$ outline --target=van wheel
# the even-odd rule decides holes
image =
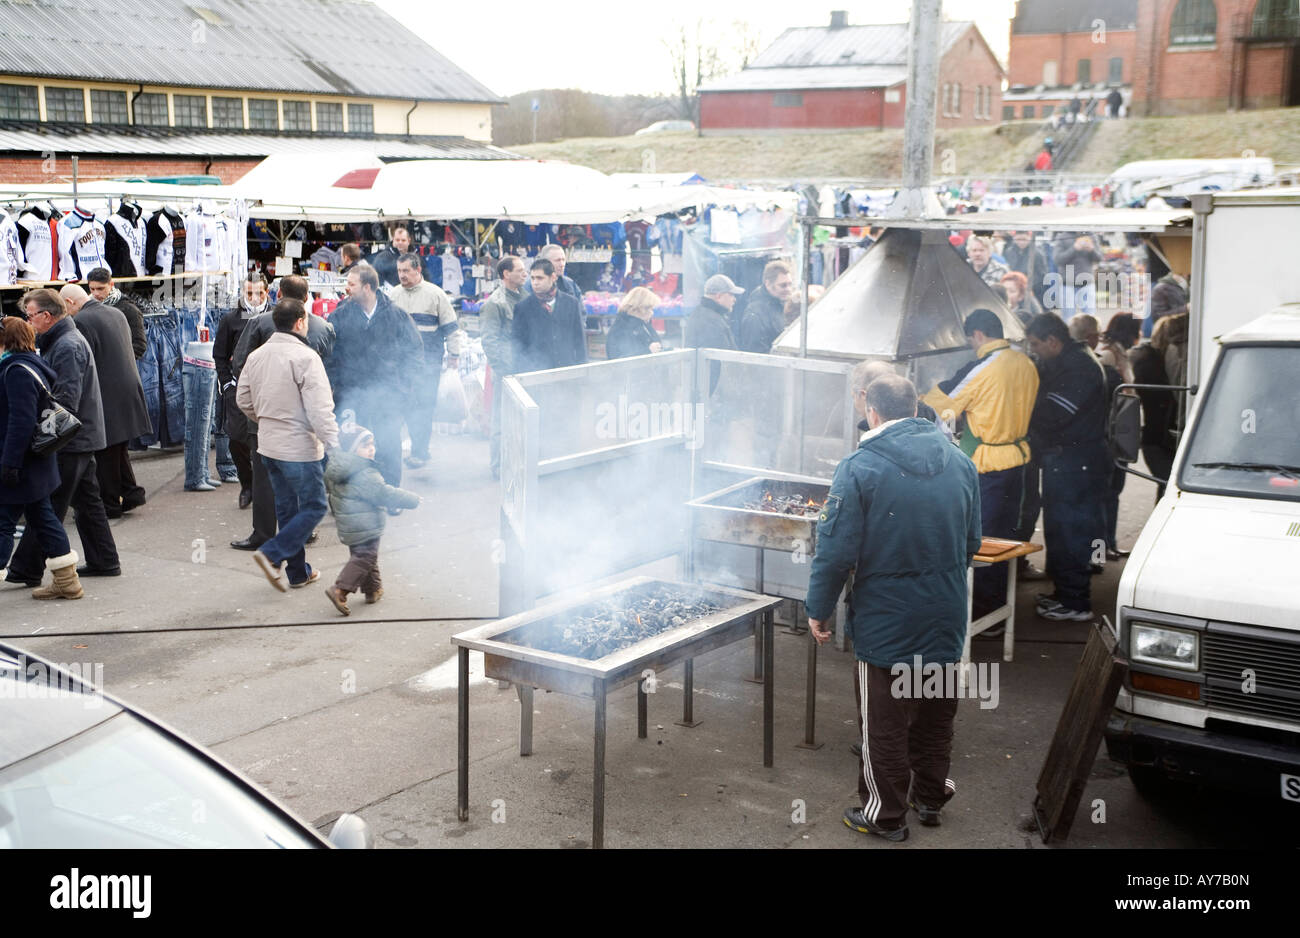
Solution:
[[[1127,771],[1136,790],[1147,800],[1166,800],[1186,795],[1192,787],[1188,783],[1173,779],[1161,770],[1147,766],[1130,765]]]

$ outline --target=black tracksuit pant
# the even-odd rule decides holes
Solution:
[[[119,557],[108,522],[98,482],[94,454],[90,452],[69,452],[62,450],[56,456],[61,480],[59,487],[49,497],[57,519],[62,523],[70,506],[73,510],[80,538],[84,564],[93,569],[108,570],[119,567]],[[44,557],[33,527],[28,525],[10,563],[10,573],[28,580],[42,580],[45,570]]]

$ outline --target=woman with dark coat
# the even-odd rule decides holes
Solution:
[[[30,324],[15,317],[5,317],[0,323],[0,567],[6,567],[14,547],[14,533],[18,519],[25,516],[27,525],[38,539],[42,554],[48,558],[71,558],[73,569],[76,563],[67,535],[52,506],[50,496],[59,486],[60,480],[55,453],[37,455],[31,452],[30,445],[48,388],[54,387],[55,371],[35,352],[35,334]],[[75,580],[75,568],[70,575]]]
[[[662,350],[662,338],[649,323],[658,300],[655,294],[645,287],[635,287],[627,294],[619,308],[619,312],[606,337],[606,358],[612,359],[645,355]]]

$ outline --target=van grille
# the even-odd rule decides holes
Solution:
[[[1202,653],[1206,681],[1202,698],[1209,707],[1264,718],[1300,722],[1300,636],[1288,640],[1218,631],[1213,624],[1203,636]],[[1248,693],[1243,690],[1247,668],[1254,672],[1254,693]]]

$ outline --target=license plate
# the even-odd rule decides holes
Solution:
[[[1300,776],[1283,774],[1281,776],[1281,793],[1283,799],[1296,802],[1300,802]]]

